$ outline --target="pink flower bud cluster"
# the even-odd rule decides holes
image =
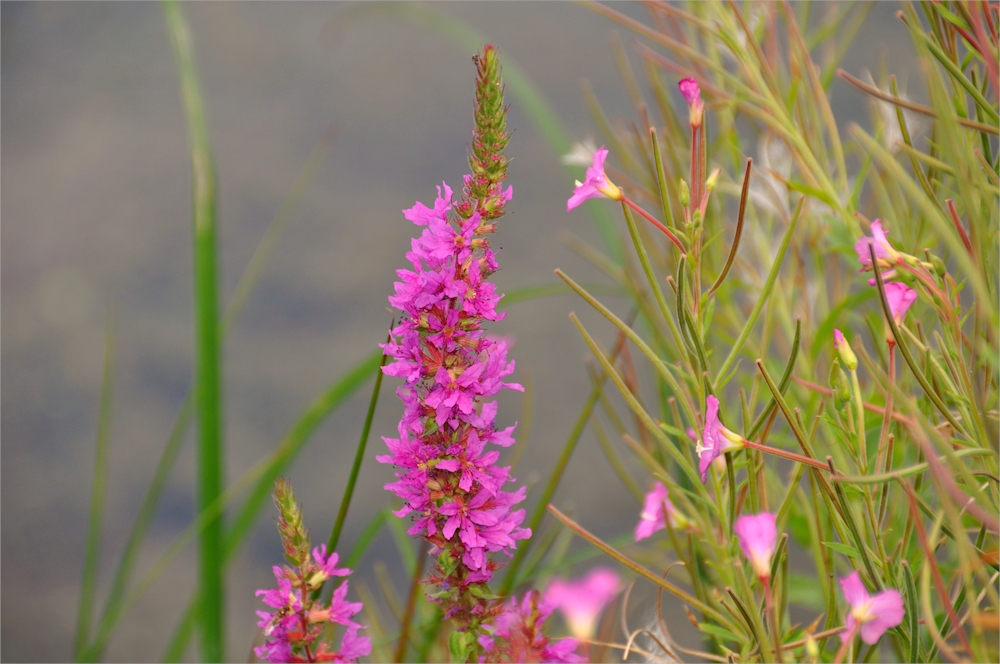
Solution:
[[[488,443],[502,447],[512,446],[514,426],[499,429],[496,424],[497,401],[485,401],[505,388],[523,391],[523,386],[502,380],[514,371],[515,362],[507,360],[507,343],[484,336],[483,321],[499,321],[505,316],[495,310],[502,296],[487,279],[498,267],[485,235],[493,232],[494,223],[483,221],[477,208],[467,219],[450,220],[452,190],[444,183],[432,208],[419,203],[404,212],[404,217],[425,229],[406,255],[414,269],[399,269],[394,295],[388,301],[404,314],[383,351],[394,360],[383,368],[385,373],[406,380],[396,391],[405,407],[396,438],[384,438],[391,454],[377,457],[379,462],[398,466],[397,481],[385,486],[405,502],[396,516],[414,515],[414,522],[408,534],[427,538],[440,562],[430,578],[448,593],[488,581],[498,565],[488,554],[513,549],[517,540],[530,537],[530,530],[520,527],[526,513],[512,507],[525,499],[525,486],[513,493],[501,490],[511,479],[508,467],[497,466],[499,451],[485,449]],[[509,187],[492,202],[501,206],[510,200],[513,191]]]
[[[270,662],[351,662],[371,653],[371,642],[369,637],[356,634],[362,626],[350,619],[363,608],[362,603],[347,602],[348,583],[346,579],[334,592],[330,604],[327,608],[309,598],[310,593],[321,586],[325,580],[335,576],[343,577],[352,573],[350,569],[336,567],[338,556],[335,552],[326,556],[326,545],[313,548],[312,557],[300,568],[272,567],[279,587],[255,592],[274,612],[256,611],[261,620],[257,623],[265,636],[265,644],[254,648],[255,657]],[[331,651],[326,643],[320,641],[326,624],[331,622],[347,627],[339,650]]]
[[[549,599],[541,599],[539,592],[533,590],[526,593],[520,604],[513,596],[504,611],[497,619],[494,627],[489,628],[490,634],[484,634],[478,637],[479,643],[485,651],[483,661],[498,662],[563,662],[568,663],[585,662],[585,658],[576,653],[579,643],[576,638],[565,638],[552,643],[543,633],[543,625],[557,604]]]

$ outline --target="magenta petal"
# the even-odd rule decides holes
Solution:
[[[739,517],[733,527],[734,532],[739,538],[742,551],[751,563],[758,576],[763,577],[769,576],[771,560],[777,542],[776,521],[776,514],[765,512],[755,515],[746,515]]]
[[[905,614],[903,599],[898,591],[889,589],[875,595],[871,600],[868,611],[873,618],[861,626],[861,637],[864,642],[870,645],[876,643],[887,630],[900,624]]]
[[[680,80],[678,86],[681,92],[688,104],[693,104],[700,96],[700,87],[696,79],[688,77]]]
[[[900,323],[910,307],[917,300],[917,295],[916,291],[899,282],[893,282],[885,284],[885,291],[891,313],[896,321]]]
[[[862,581],[858,572],[854,571],[848,576],[839,580],[844,594],[845,600],[853,607],[862,606],[870,597],[868,592]]]

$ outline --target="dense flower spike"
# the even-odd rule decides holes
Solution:
[[[709,395],[706,399],[705,425],[702,443],[697,444],[696,451],[699,457],[699,470],[703,484],[707,481],[708,470],[713,461],[726,451],[743,447],[742,438],[722,425],[718,418],[719,401],[714,395]]]
[[[846,600],[852,608],[846,619],[846,631],[841,633],[841,641],[849,641],[860,631],[861,639],[869,645],[875,644],[886,631],[900,624],[905,614],[903,599],[898,591],[889,589],[872,596],[868,592],[862,581],[858,572],[854,571],[846,577],[839,580]]]
[[[264,644],[254,648],[255,657],[268,662],[349,662],[371,653],[371,642],[368,636],[357,636],[362,626],[351,619],[364,608],[362,604],[346,601],[349,586],[346,580],[335,590],[328,607],[312,600],[310,595],[321,588],[328,578],[349,576],[352,570],[337,567],[338,553],[327,554],[326,545],[313,548],[310,556],[308,531],[302,526],[301,513],[291,489],[283,479],[278,479],[274,491],[274,499],[279,511],[279,529],[286,558],[293,566],[272,568],[278,588],[256,590],[256,595],[274,611],[256,611],[260,619],[257,624],[264,634]],[[326,624],[333,622],[346,628],[339,650],[333,651],[322,639]]]
[[[484,661],[511,662],[556,662],[573,663],[587,661],[576,653],[579,643],[576,638],[567,638],[552,643],[543,633],[543,625],[555,606],[549,599],[541,600],[538,591],[528,591],[520,604],[513,596],[502,614],[497,618],[495,627],[490,627],[487,633],[479,637],[478,642],[485,651]]]
[[[615,571],[608,568],[599,567],[592,569],[583,579],[575,580],[554,579],[549,585],[545,593],[545,601],[551,604],[563,614],[570,631],[576,637],[582,639],[591,639],[595,636],[598,620],[606,607],[615,599],[621,587],[621,579]]]
[[[669,518],[672,527],[683,527],[688,525],[687,520],[676,509],[668,497],[668,492],[662,482],[657,481],[653,490],[646,494],[643,509],[640,515],[640,520],[636,526],[633,539],[637,542],[650,537],[653,533],[666,528],[666,518]],[[666,517],[663,513],[666,509]]]
[[[401,269],[390,303],[404,314],[383,351],[393,359],[383,371],[406,381],[397,391],[405,406],[397,438],[384,438],[391,454],[377,457],[379,462],[396,465],[398,481],[385,485],[404,502],[395,515],[414,518],[409,534],[427,539],[438,562],[426,581],[441,588],[432,595],[458,629],[452,655],[464,661],[478,650],[477,638],[504,609],[485,586],[500,563],[489,558],[493,553],[510,553],[518,540],[530,537],[530,530],[520,527],[526,512],[513,508],[525,498],[525,487],[513,493],[502,489],[512,478],[507,467],[498,466],[499,451],[486,449],[488,444],[504,447],[513,444],[513,427],[496,427],[497,402],[489,400],[504,388],[524,391],[520,385],[503,380],[514,371],[515,363],[507,360],[507,342],[486,336],[481,323],[504,318],[496,309],[502,297],[487,280],[498,267],[488,239],[513,192],[501,184],[506,175],[506,159],[501,152],[507,141],[502,91],[495,51],[488,45],[477,59],[476,127],[470,164],[473,172],[465,178],[462,201],[452,201],[452,189],[443,184],[432,207],[417,203],[403,215],[424,229],[407,254],[413,269]]]
[[[608,155],[608,150],[603,146],[594,153],[592,165],[587,169],[584,182],[577,181],[573,194],[567,201],[567,211],[571,211],[586,200],[602,196],[618,201],[622,200],[623,196],[621,189],[614,184],[606,175],[604,171],[604,163]]]
[[[750,562],[757,576],[762,579],[770,579],[770,566],[777,542],[776,515],[768,512],[764,512],[756,515],[745,515],[738,518],[733,527],[735,534],[739,537],[741,549]]]

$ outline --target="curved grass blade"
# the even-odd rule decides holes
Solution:
[[[713,285],[705,295],[706,299],[712,296],[717,289],[721,286],[731,268],[738,250],[744,225],[746,206],[748,201],[749,187],[752,164],[752,159],[748,158],[746,164],[745,176],[741,194],[736,228],[734,237],[730,252],[724,267]]]
[[[76,632],[74,642],[74,660],[83,661],[88,659],[87,643],[90,636],[91,622],[94,606],[94,598],[100,555],[101,531],[104,513],[105,490],[107,482],[111,419],[114,385],[115,341],[113,312],[108,311],[105,334],[105,343],[96,444],[95,464],[85,557],[83,569]]]

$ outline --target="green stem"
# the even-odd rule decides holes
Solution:
[[[199,511],[204,511],[216,502],[224,487],[222,438],[219,317],[217,298],[215,179],[206,121],[195,62],[192,36],[179,5],[171,0],[164,3],[163,7],[179,77],[192,154],[193,192],[195,335],[195,403],[197,418],[197,490]],[[199,589],[201,602],[202,658],[207,662],[225,661],[224,632],[223,517],[221,511],[201,531],[199,553]]]

